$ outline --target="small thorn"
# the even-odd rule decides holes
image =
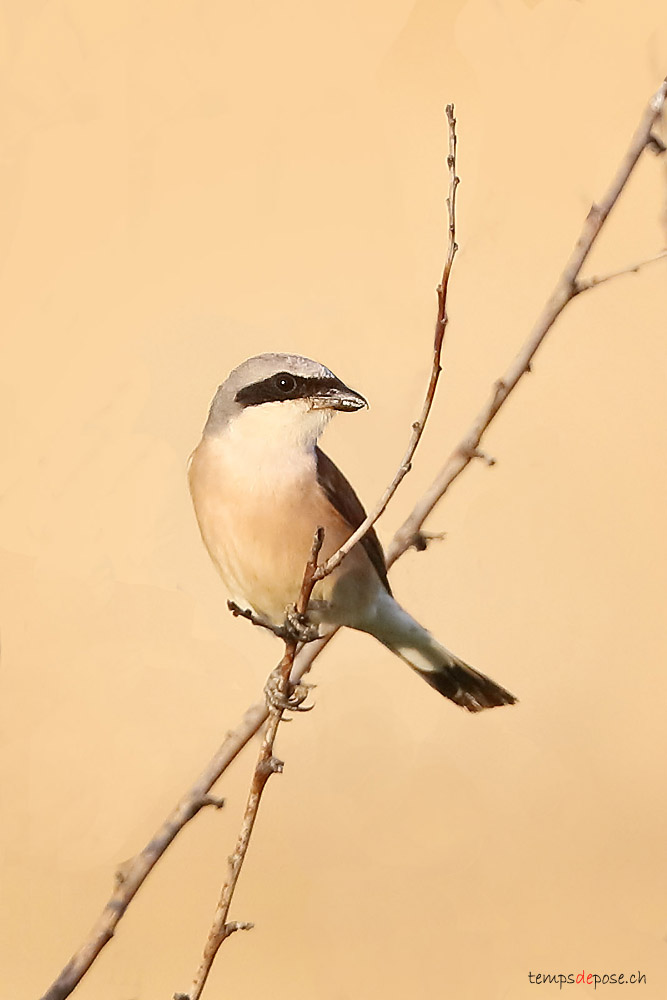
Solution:
[[[134,858],[130,858],[120,864],[114,874],[114,881],[117,887],[123,885],[127,878],[130,869],[134,861]]]
[[[471,453],[471,457],[480,459],[484,461],[488,466],[492,466],[496,464],[496,459],[480,449],[476,449]]]
[[[243,921],[233,921],[225,924],[224,929],[225,936],[228,936],[238,931],[246,931],[254,928],[254,923]]]
[[[416,534],[411,546],[417,551],[421,552],[426,550],[429,544],[433,541],[440,541],[444,540],[446,536],[446,532],[438,532],[420,531]]]
[[[647,144],[656,155],[661,155],[667,151],[667,146],[660,137],[653,132],[651,132],[648,139]]]
[[[214,808],[219,809],[223,808],[225,805],[225,799],[223,798],[210,795],[207,794],[202,797],[201,802],[201,807],[213,806]]]

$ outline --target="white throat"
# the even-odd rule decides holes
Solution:
[[[314,449],[319,438],[334,413],[331,409],[313,409],[307,401],[299,399],[261,404],[247,407],[226,424],[224,428],[213,436],[215,449],[228,465],[233,465],[235,476],[254,478],[258,481],[279,476],[283,478],[299,477],[304,472],[304,465],[311,465],[315,461]]]

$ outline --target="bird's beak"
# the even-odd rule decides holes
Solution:
[[[323,409],[330,408],[335,410],[352,412],[368,406],[367,400],[357,392],[349,388],[341,382],[334,386],[326,389],[311,398],[311,404],[314,409]]]

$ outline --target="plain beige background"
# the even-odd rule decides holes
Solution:
[[[559,272],[591,202],[610,180],[645,104],[667,69],[667,22],[663,0],[345,0],[329,3],[5,0],[0,17],[2,428],[2,885],[2,995],[20,1000],[38,996],[82,939],[106,899],[116,867],[140,848],[261,687],[279,647],[225,611],[223,591],[199,541],[186,489],[185,465],[217,383],[244,357],[263,350],[296,350],[321,360],[371,399],[371,412],[337,418],[325,446],[370,503],[391,477],[417,413],[428,369],[437,280],[444,249],[445,102],[455,100],[460,132],[460,238],[440,395],[418,462],[379,530],[386,541],[456,441],[525,337]],[[317,708],[279,733],[286,774],[271,783],[232,914],[257,928],[226,943],[206,995],[212,998],[520,1000],[556,994],[556,987],[529,985],[528,972],[644,972],[648,984],[624,991],[643,1000],[667,996],[667,811],[665,800],[666,265],[661,263],[592,292],[570,306],[486,440],[499,464],[471,468],[430,521],[448,540],[400,563],[391,577],[398,597],[455,650],[518,694],[520,706],[472,718],[442,700],[367,636],[342,635],[317,665]],[[199,816],[160,864],[77,995],[83,1000],[158,1000],[190,985],[239,822],[251,761],[247,755],[223,781],[228,808]],[[666,164],[647,154],[587,270],[601,273],[655,253],[665,244]]]

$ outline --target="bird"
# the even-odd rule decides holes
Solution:
[[[215,393],[201,437],[188,462],[189,487],[202,540],[234,604],[270,626],[279,627],[285,620],[287,607],[296,603],[317,527],[325,529],[321,558],[328,559],[365,519],[365,508],[345,476],[318,445],[319,437],[336,412],[354,412],[368,406],[366,399],[348,386],[322,364],[296,354],[266,353],[250,358],[234,368]],[[439,693],[470,713],[517,702],[510,692],[454,655],[396,601],[389,583],[383,548],[372,527],[331,574],[317,582],[306,614],[313,624],[343,626],[370,634],[402,660]]]

